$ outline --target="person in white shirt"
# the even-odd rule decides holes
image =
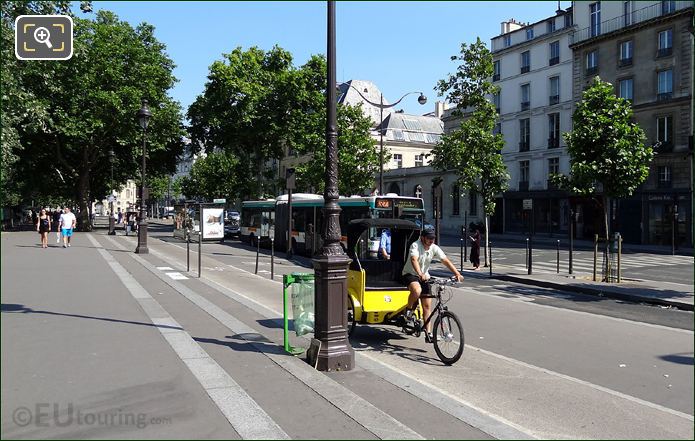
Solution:
[[[406,262],[402,271],[402,281],[407,284],[410,291],[406,313],[408,319],[412,318],[412,312],[417,306],[418,300],[422,294],[430,295],[430,285],[424,282],[430,279],[429,268],[433,259],[440,260],[456,277],[459,282],[463,282],[464,278],[447,257],[441,248],[434,243],[435,237],[435,233],[430,229],[423,229],[419,240],[415,241],[411,246],[409,252],[409,258]],[[421,299],[423,310],[423,320],[430,316],[431,312],[431,298],[426,297]],[[431,340],[431,332],[432,322],[427,323],[427,338]]]
[[[63,248],[70,247],[71,237],[74,229],[76,225],[76,217],[71,211],[69,207],[65,207],[64,212],[60,217],[60,227],[63,239]]]

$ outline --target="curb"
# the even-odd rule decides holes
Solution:
[[[609,290],[604,290],[599,288],[581,287],[570,284],[563,284],[550,281],[531,279],[510,275],[497,275],[493,274],[492,278],[500,280],[507,281],[536,286],[561,290],[622,300],[667,306],[671,306],[682,310],[695,311],[694,305],[669,299],[661,299],[653,297],[620,293]]]

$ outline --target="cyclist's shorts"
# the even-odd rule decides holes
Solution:
[[[421,282],[418,276],[410,274],[404,274],[401,276],[401,280],[407,287],[413,282],[417,282],[421,284],[422,291],[421,295],[430,295],[430,284]]]

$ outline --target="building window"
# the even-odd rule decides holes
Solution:
[[[529,109],[530,107],[530,85],[528,84],[525,84],[521,85],[521,110],[524,111]]]
[[[530,118],[519,119],[520,135],[519,150],[520,152],[529,151],[530,147]]]
[[[547,32],[550,33],[554,32],[556,29],[555,19],[553,18],[547,22]]]
[[[560,90],[559,77],[556,76],[549,79],[550,85],[549,105],[559,104]]]
[[[521,74],[526,73],[530,71],[530,51],[526,51],[521,53]]]
[[[501,123],[499,122],[497,122],[493,130],[493,134],[496,135],[500,135],[502,134],[501,127]]]
[[[528,191],[529,183],[529,160],[524,160],[519,162],[519,191]]]
[[[460,189],[458,185],[454,185],[452,189],[452,215],[456,216],[460,215]]]
[[[554,65],[559,63],[560,55],[560,50],[559,41],[555,41],[555,42],[550,43],[550,54],[549,65]]]
[[[394,154],[393,156],[393,160],[395,164],[396,168],[402,168],[403,166],[402,154]]]
[[[630,41],[625,41],[620,43],[619,48],[619,65],[620,67],[632,65],[633,51],[633,44],[632,40],[628,40]]]
[[[548,137],[548,148],[558,148],[560,139],[560,113],[552,113],[548,115],[549,128]]]
[[[672,52],[672,29],[668,29],[658,33],[658,48],[657,57],[671,56]]]
[[[657,141],[662,143],[660,150],[672,146],[672,132],[673,124],[671,116],[662,116],[657,118]]]
[[[669,70],[659,71],[657,75],[658,75],[658,81],[657,100],[666,100],[672,98],[673,86],[673,72],[670,68]]]
[[[624,26],[628,26],[632,24],[632,1],[624,1],[623,4],[623,12]]]
[[[601,6],[599,1],[590,5],[590,36],[593,37],[600,35],[601,31]]]
[[[130,189],[126,189],[126,199],[130,199],[131,197],[131,193]]]
[[[670,188],[672,179],[671,178],[672,174],[671,171],[671,167],[667,166],[658,166],[657,170],[658,180],[658,188]]]
[[[564,27],[567,28],[573,26],[573,18],[572,14],[568,13],[567,12],[564,16]]]
[[[549,177],[554,174],[559,174],[559,157],[554,157],[552,158],[548,158],[548,175]]]
[[[493,81],[498,81],[500,78],[500,61],[498,60],[493,62]]]
[[[473,190],[472,189],[469,193],[469,211],[471,216],[477,216],[478,208],[477,193]]]
[[[592,75],[598,73],[598,51],[597,49],[587,53],[586,58],[586,75]]]
[[[501,106],[500,97],[500,92],[499,91],[494,94],[493,95],[493,103],[496,109],[497,113],[500,113]]]
[[[671,13],[675,11],[675,1],[671,0],[667,1],[661,1],[661,4],[662,14],[667,14]]]
[[[534,32],[533,28],[527,28],[526,31],[526,40],[530,40],[534,38]]]
[[[505,35],[503,39],[504,42],[504,46],[507,47],[511,46],[511,35]]]
[[[631,78],[619,80],[619,97],[628,100],[633,101],[633,81],[632,77]]]
[[[415,167],[419,167],[424,165],[424,154],[416,154],[415,157]]]

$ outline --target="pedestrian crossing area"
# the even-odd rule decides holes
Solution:
[[[657,266],[662,266],[694,265],[694,260],[692,256],[685,256],[677,255],[673,256],[665,255],[641,254],[624,255],[621,259],[621,269],[625,270]],[[573,259],[573,273],[593,273],[593,257],[581,257]],[[533,272],[542,273],[557,273],[557,261],[541,261],[533,259]],[[560,273],[564,273],[568,272],[569,264],[567,259],[560,260]],[[526,270],[527,268],[524,262],[512,265],[503,265],[507,267],[512,267],[516,270]],[[603,264],[603,256],[599,255],[597,262],[597,271],[600,271]]]

